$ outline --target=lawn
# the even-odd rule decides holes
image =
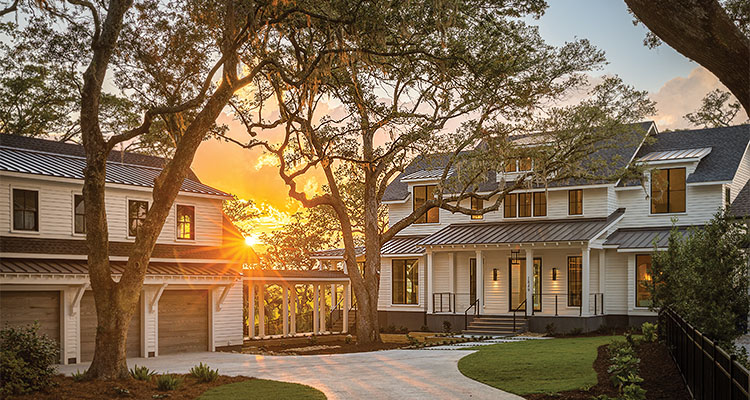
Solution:
[[[503,390],[520,395],[535,393],[552,393],[589,387],[597,384],[597,376],[593,364],[597,356],[597,347],[608,344],[619,336],[601,336],[596,337],[567,338],[543,340],[530,340],[517,343],[507,343],[478,347],[478,351],[459,360],[458,368],[467,377]]]
[[[261,379],[252,379],[244,381],[228,384],[215,387],[208,390],[199,397],[198,400],[243,400],[248,399],[267,400],[316,399],[326,400],[326,396],[320,391],[312,387],[300,384]]]

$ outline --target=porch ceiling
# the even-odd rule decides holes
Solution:
[[[571,220],[549,220],[472,224],[453,224],[422,240],[417,244],[423,246],[477,244],[509,244],[578,241],[588,241],[596,238],[623,216],[625,209],[621,207],[606,218],[591,218]]]

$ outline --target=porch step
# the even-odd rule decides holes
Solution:
[[[353,332],[355,327],[356,318],[356,314],[355,310],[349,310],[349,327],[348,332]],[[343,332],[343,318],[340,318],[335,321],[331,327],[332,332]]]
[[[518,316],[515,321],[515,330],[514,327],[514,323],[513,316],[489,316],[487,317],[478,317],[473,320],[463,332],[464,334],[475,335],[488,335],[493,336],[510,335],[526,331],[527,329],[527,319],[525,317]]]

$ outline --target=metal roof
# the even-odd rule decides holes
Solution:
[[[309,280],[323,280],[327,279],[336,280],[348,280],[348,276],[342,271],[337,270],[333,271],[329,270],[292,270],[286,269],[282,270],[270,269],[244,269],[242,275],[247,278],[260,278],[266,280],[275,280],[279,281],[294,280],[298,280],[302,281]]]
[[[420,170],[402,177],[400,181],[405,182],[418,180],[433,179],[437,179],[441,177],[445,169],[430,169],[428,170]],[[447,176],[453,175],[455,171],[451,168],[448,172]]]
[[[663,248],[667,247],[670,234],[672,227],[669,226],[665,227],[633,228],[625,228],[619,229],[607,238],[604,244],[606,246],[616,246],[621,249],[653,249],[656,241],[657,248]],[[679,227],[680,232],[684,234],[689,233],[688,227]]]
[[[606,218],[592,218],[572,220],[548,220],[490,223],[472,224],[453,224],[420,241],[419,245],[425,246],[475,244],[512,244],[550,242],[581,241],[586,241],[594,239],[615,222],[624,214],[625,209],[621,208],[616,211]]]
[[[7,274],[47,274],[80,275],[88,274],[88,265],[86,260],[62,260],[1,258],[0,263],[0,273]],[[232,264],[191,263],[150,263],[146,275],[178,275],[201,276],[239,276],[238,268]],[[124,270],[127,262],[121,261],[110,261],[113,274],[120,275]]]
[[[32,150],[1,146],[0,147],[0,170],[5,171],[57,177],[84,180],[83,170],[86,165],[85,158],[77,156],[62,154],[56,154]],[[149,166],[123,163],[112,161],[107,161],[106,182],[111,183],[145,187],[153,187],[155,178],[160,174],[161,168]],[[185,179],[180,189],[180,191],[187,192],[230,197],[224,192],[190,179]]]
[[[713,147],[705,147],[703,148],[674,150],[651,152],[639,158],[638,161],[645,162],[690,159],[701,159],[710,153]]]
[[[424,249],[417,244],[427,236],[421,235],[419,236],[396,236],[381,246],[381,256],[406,255],[420,255],[424,254]],[[314,259],[343,259],[344,249],[339,248],[337,249],[330,249],[314,252],[311,257]],[[365,248],[361,246],[356,248],[356,256],[364,255]]]

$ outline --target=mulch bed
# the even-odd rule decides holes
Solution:
[[[45,392],[38,392],[22,396],[10,397],[8,399],[29,400],[93,399],[153,399],[155,395],[161,395],[170,400],[180,400],[195,399],[210,388],[226,384],[248,380],[254,378],[220,376],[216,381],[209,383],[199,383],[192,377],[188,375],[179,375],[183,380],[182,384],[176,389],[171,391],[161,391],[157,389],[155,376],[148,382],[133,380],[111,381],[89,381],[75,382],[72,378],[57,374],[53,379],[54,385]],[[120,392],[116,388],[128,390],[128,394]]]
[[[364,344],[346,343],[344,339],[340,341],[327,341],[323,343],[315,343],[288,345],[278,345],[267,343],[260,346],[247,346],[243,348],[242,353],[274,355],[310,355],[333,354],[339,354],[396,349],[404,347],[404,344],[396,343],[384,343]]]
[[[646,390],[646,399],[651,400],[690,400],[689,395],[677,368],[664,345],[659,343],[642,343],[638,348],[637,352],[640,359],[640,375],[644,380],[640,386]],[[567,391],[554,394],[534,394],[526,395],[525,399],[534,400],[558,400],[562,399],[579,400],[587,400],[600,395],[607,395],[614,398],[618,397],[618,392],[611,382],[610,375],[607,371],[609,364],[609,356],[606,344],[598,347],[598,354],[593,366],[597,374],[597,384],[587,390],[579,390]]]

